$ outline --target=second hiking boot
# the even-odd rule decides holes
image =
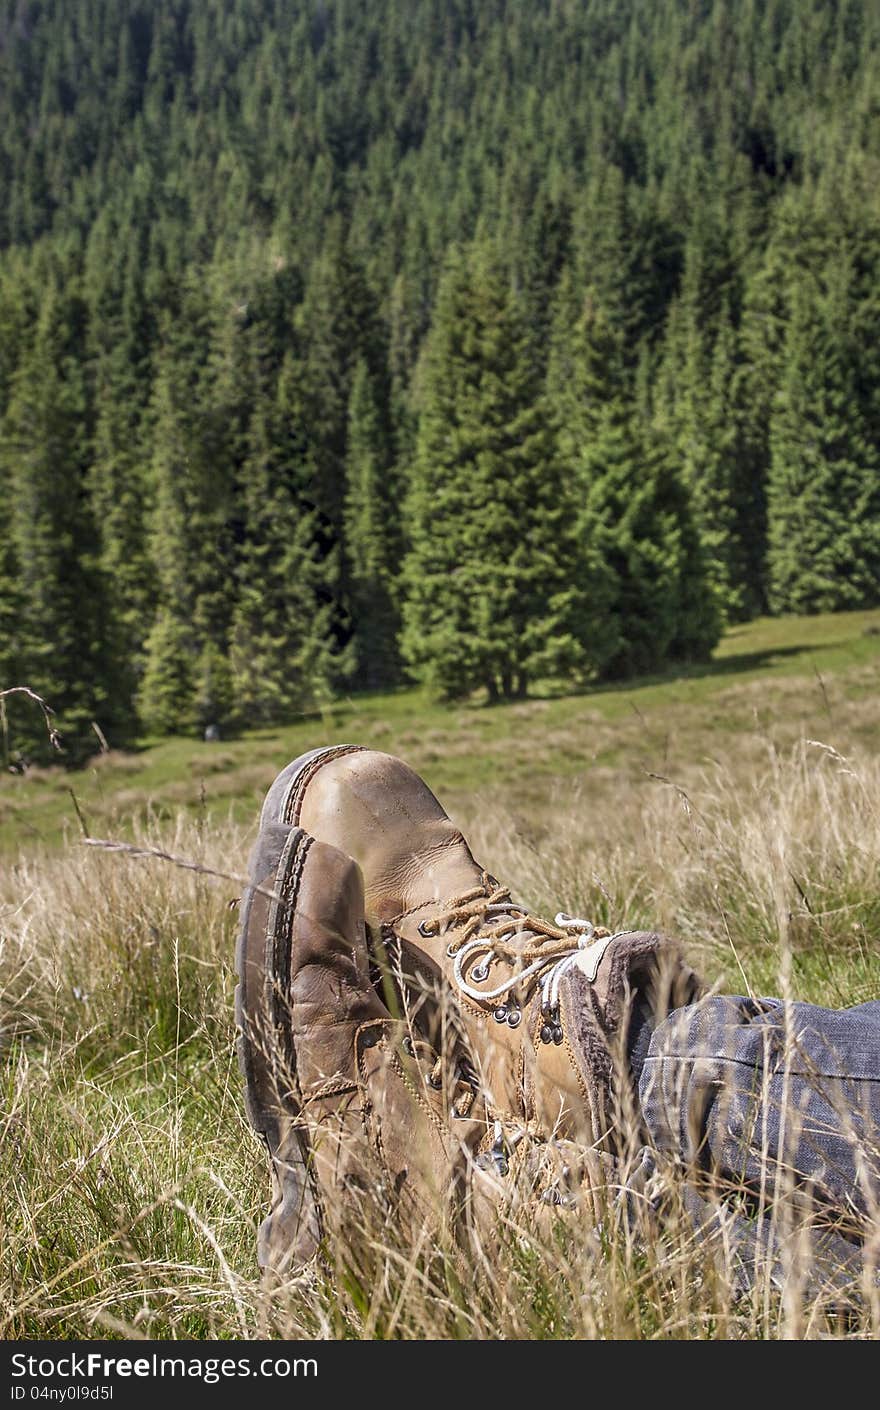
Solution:
[[[420,1011],[423,1035],[435,1044],[447,1025],[451,997],[489,1115],[592,1145],[612,1146],[620,1117],[613,1078],[615,1063],[626,1072],[628,1046],[672,1009],[695,999],[699,985],[671,939],[654,933],[625,931],[614,935],[562,914],[552,924],[531,914],[475,860],[464,838],[421,778],[397,757],[350,745],[317,749],[293,761],[275,780],[263,808],[263,827],[298,827],[356,859],[364,878],[366,922],[374,942],[407,991],[401,1002]]]

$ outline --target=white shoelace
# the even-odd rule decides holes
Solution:
[[[480,954],[483,958],[471,968],[469,978],[481,982],[487,978],[492,961],[497,958],[491,937],[477,937],[463,945],[455,956],[453,976],[461,992],[477,1002],[484,1003],[502,998],[534,976],[541,975],[538,982],[542,992],[542,1008],[554,1010],[558,1007],[559,986],[564,975],[577,964],[581,968],[590,982],[594,981],[601,960],[611,942],[622,932],[596,938],[596,926],[588,920],[559,913],[555,916],[555,924],[562,929],[573,932],[572,948],[564,954],[540,957],[492,989],[477,989],[465,976],[465,967],[471,957]]]

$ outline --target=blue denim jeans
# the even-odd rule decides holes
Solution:
[[[791,1272],[794,1248],[810,1284],[859,1282],[867,1259],[869,1277],[878,1255],[880,1188],[880,1000],[839,1011],[767,998],[711,997],[672,1013],[653,1033],[639,1081],[640,1106],[649,1138],[629,1190],[646,1198],[664,1169],[678,1167],[689,1213],[702,1232],[723,1236],[741,1286],[751,1284],[760,1265],[779,1283]]]

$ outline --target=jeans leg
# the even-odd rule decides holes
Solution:
[[[826,1280],[831,1263],[844,1278],[860,1275],[862,1237],[880,1202],[880,1001],[838,1011],[772,999],[713,997],[672,1013],[653,1035],[639,1082],[640,1102],[651,1144],[643,1154],[639,1185],[659,1161],[676,1165],[685,1176],[685,1203],[701,1226],[727,1217],[727,1231],[737,1249],[746,1282],[750,1264],[761,1251],[781,1277],[780,1243],[794,1208],[809,1222],[814,1275]]]

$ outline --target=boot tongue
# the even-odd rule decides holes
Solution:
[[[574,961],[574,967],[578,968],[586,977],[591,984],[596,981],[600,966],[605,958],[606,952],[616,938],[612,933],[599,937],[585,948],[580,950]]]
[[[696,973],[685,963],[678,944],[668,937],[655,932],[625,931],[598,940],[579,954],[573,966],[585,975],[608,1022],[615,1026],[625,1012],[629,1003],[639,1001],[654,1013],[656,1023],[672,1009],[693,1001],[701,988]]]

